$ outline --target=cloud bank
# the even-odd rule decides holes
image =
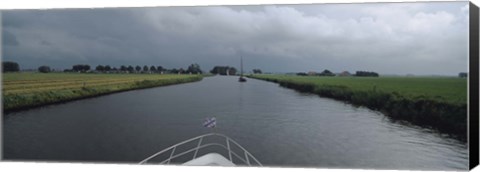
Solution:
[[[264,71],[276,72],[320,71],[327,69],[337,72],[345,71],[368,70],[386,74],[423,74],[455,75],[459,72],[467,71],[468,61],[468,2],[430,2],[428,3],[393,3],[347,4],[289,5],[248,6],[179,7],[54,10],[24,10],[2,11],[2,36],[3,60],[10,60],[19,62],[22,68],[34,68],[46,64],[59,69],[69,68],[72,64],[83,63],[94,65],[107,64],[116,66],[123,65],[161,65],[168,68],[185,68],[192,63],[198,63],[206,71],[217,65],[239,66],[240,55],[244,57],[245,70],[260,68]]]

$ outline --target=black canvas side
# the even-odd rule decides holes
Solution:
[[[479,164],[479,100],[479,8],[474,4],[470,1],[469,8],[469,67],[469,166],[471,170]]]

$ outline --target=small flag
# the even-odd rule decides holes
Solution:
[[[204,127],[213,128],[216,126],[216,118],[214,117],[210,117],[212,118],[206,118],[203,124]]]

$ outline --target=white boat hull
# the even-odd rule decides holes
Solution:
[[[182,165],[197,166],[234,166],[236,165],[223,156],[217,153],[210,153],[208,154],[207,154],[189,161],[182,164]]]

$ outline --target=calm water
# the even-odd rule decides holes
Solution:
[[[184,140],[211,131],[201,126],[205,117],[217,116],[217,132],[226,134],[235,140],[252,153],[265,166],[297,166],[341,168],[410,169],[467,169],[468,155],[467,145],[428,130],[391,121],[380,113],[309,94],[299,93],[289,89],[281,88],[277,84],[251,79],[246,83],[237,83],[237,77],[217,76],[205,78],[199,82],[126,92],[20,112],[4,116],[4,158],[10,160],[83,161],[92,162],[120,162],[137,163],[157,151]]]

